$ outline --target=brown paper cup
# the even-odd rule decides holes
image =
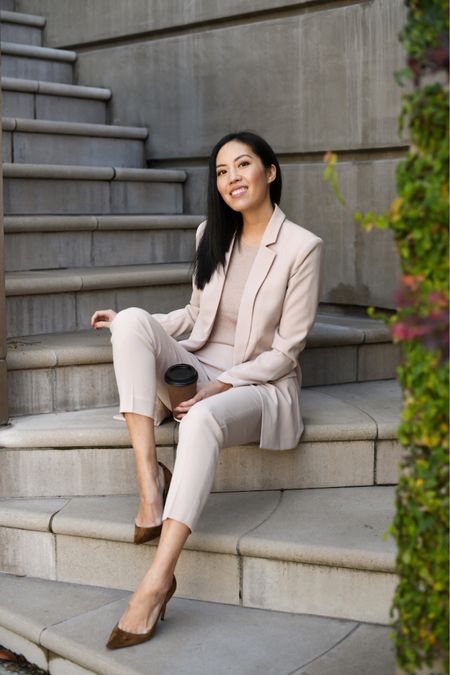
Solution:
[[[193,397],[196,394],[197,388],[198,373],[194,367],[188,364],[179,363],[172,366],[167,369],[164,377],[170,400],[172,411],[176,408],[178,404]],[[173,414],[174,419],[179,422],[180,420]]]

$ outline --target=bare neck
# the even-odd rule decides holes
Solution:
[[[268,223],[272,217],[274,209],[270,200],[256,210],[243,213],[243,228],[241,238],[243,242],[252,245],[259,244],[261,240]]]

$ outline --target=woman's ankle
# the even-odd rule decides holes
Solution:
[[[173,577],[173,573],[165,573],[158,575],[146,575],[130,600],[131,604],[133,601],[139,604],[143,598],[147,598],[164,595],[167,593],[172,583]]]
[[[140,504],[144,507],[158,507],[162,502],[162,496],[164,488],[164,473],[161,467],[158,466],[156,474],[150,476],[149,480],[146,481],[145,490],[141,487],[139,496]]]

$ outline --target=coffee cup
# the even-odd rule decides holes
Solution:
[[[194,367],[188,364],[180,363],[169,367],[165,373],[164,377],[170,400],[172,411],[182,402],[191,398],[196,394],[197,388],[198,373]],[[175,421],[182,421],[173,414]]]

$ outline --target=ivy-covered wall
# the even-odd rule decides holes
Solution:
[[[388,212],[380,216],[374,211],[354,213],[356,219],[367,231],[377,227],[393,233],[401,265],[401,287],[396,297],[397,311],[385,320],[391,325],[394,339],[402,345],[402,358],[398,373],[403,392],[404,403],[398,436],[406,451],[396,497],[396,515],[391,531],[398,544],[397,571],[400,579],[392,606],[398,662],[402,673],[449,673],[449,86],[449,0],[406,0],[407,21],[400,35],[407,57],[407,66],[395,74],[400,85],[410,84],[409,93],[404,95],[399,124],[400,132],[407,130],[411,145],[406,158],[396,169],[397,195]],[[327,152],[324,179],[330,181],[334,192],[341,203],[346,203],[337,183],[337,153]]]

